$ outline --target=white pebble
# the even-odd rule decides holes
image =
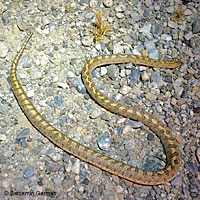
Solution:
[[[104,3],[104,6],[109,8],[113,6],[113,0],[104,0],[103,5]]]
[[[101,67],[101,76],[103,76],[107,74],[107,68],[105,67]]]
[[[8,50],[7,44],[4,42],[0,42],[0,48],[1,46],[0,51],[0,56],[1,58],[5,58],[7,56]]]

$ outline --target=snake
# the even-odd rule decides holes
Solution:
[[[149,67],[166,68],[175,68],[184,64],[180,61],[173,61],[155,60],[147,57],[125,54],[117,54],[103,55],[95,57],[86,62],[82,71],[82,76],[83,82],[92,99],[107,110],[118,115],[134,120],[140,121],[158,136],[164,148],[166,156],[166,163],[163,169],[155,170],[157,171],[144,170],[114,159],[79,143],[68,137],[50,124],[42,117],[26,94],[16,74],[18,63],[26,47],[26,46],[33,34],[32,31],[26,39],[15,57],[12,63],[10,74],[11,88],[18,103],[23,112],[32,125],[44,136],[57,146],[65,151],[81,160],[97,167],[112,174],[120,177],[125,180],[127,180],[140,185],[158,185],[167,183],[177,176],[180,170],[181,162],[179,144],[172,132],[165,124],[165,123],[156,116],[139,108],[136,106],[132,107],[111,99],[102,93],[97,87],[92,78],[92,71],[96,68],[105,65],[121,63],[133,63],[136,65],[144,65]]]

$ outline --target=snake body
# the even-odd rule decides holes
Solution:
[[[166,152],[167,160],[166,166],[162,170],[156,171],[146,171],[118,161],[91,149],[69,138],[51,125],[41,116],[25,93],[17,77],[16,71],[19,60],[23,53],[25,48],[33,33],[31,33],[27,38],[15,58],[13,62],[10,75],[11,81],[11,86],[18,103],[25,114],[34,127],[52,142],[62,149],[78,158],[95,166],[120,177],[141,185],[156,185],[163,184],[173,179],[179,171],[181,161],[179,148],[176,140],[169,128],[164,123],[154,116],[138,108],[124,105],[109,98],[99,91],[92,79],[91,72],[96,68],[102,65],[114,63],[126,63],[131,62],[140,65],[145,65],[153,67],[170,68],[178,67],[182,65],[182,63],[178,61],[165,61],[155,60],[144,57],[132,55],[107,55],[95,57],[88,61],[83,68],[82,75],[83,81],[89,93],[96,102],[111,112],[121,115],[128,118],[140,121],[151,129],[160,139]]]

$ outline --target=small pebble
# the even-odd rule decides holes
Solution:
[[[28,29],[28,27],[21,17],[18,17],[17,20],[17,24],[18,28],[22,31],[24,31]]]
[[[29,167],[25,169],[24,174],[25,175],[23,175],[25,179],[27,179],[34,175],[35,173],[35,167],[33,166],[29,166]]]
[[[149,141],[153,141],[154,139],[154,134],[150,133],[148,133],[147,138]]]
[[[200,165],[200,146],[199,146],[196,151],[196,154],[197,160],[199,163]]]
[[[83,93],[81,94],[86,94],[87,91],[85,86],[82,81],[81,76],[78,76],[78,81],[79,83],[77,87],[78,92]]]
[[[49,24],[50,22],[49,18],[47,16],[43,16],[41,22],[42,20],[42,22],[44,26]]]
[[[1,46],[0,51],[0,58],[5,58],[7,55],[9,49],[8,48],[7,44],[4,42],[0,41],[0,48]]]
[[[27,136],[30,132],[30,128],[26,128],[24,129],[21,131],[19,131],[21,132],[17,134],[16,139],[18,140],[26,138]]]
[[[167,41],[171,41],[172,39],[172,37],[171,36],[166,34],[162,34],[161,37],[161,39]]]
[[[101,69],[101,76],[103,76],[107,74],[107,69],[108,68],[104,67],[99,68]]]
[[[112,140],[110,136],[104,135],[100,135],[97,140],[97,143],[100,149],[104,150],[108,150],[110,147]]]
[[[125,8],[126,8],[124,4],[120,3],[119,5],[115,7],[116,12],[124,12]]]
[[[131,87],[125,85],[120,89],[120,93],[123,95],[125,95],[131,92],[132,88],[131,90]]]
[[[0,134],[0,141],[6,141],[6,137],[7,139],[6,135],[2,134]]]
[[[98,109],[94,109],[90,115],[90,118],[95,119],[96,119],[101,115],[101,111]]]
[[[195,168],[193,163],[192,162],[188,162],[186,163],[185,164],[186,168],[193,174],[196,174],[196,168]]]
[[[177,98],[180,98],[183,92],[184,88],[182,87],[175,87],[175,94]]]
[[[135,83],[139,82],[140,78],[140,69],[132,68],[131,71],[130,80],[134,82]]]
[[[82,183],[85,185],[88,185],[89,183],[89,179],[87,178],[85,178]]]
[[[77,159],[72,168],[72,172],[74,172],[76,174],[80,174],[80,160]]]
[[[119,75],[119,70],[118,66],[114,65],[109,65],[107,70],[107,74],[112,80],[116,80],[116,79]]]
[[[200,33],[200,19],[196,18],[198,19],[195,19],[192,25],[192,30],[193,34],[195,34]]]
[[[113,0],[104,0],[103,2],[105,7],[108,7],[109,8],[113,6]]]
[[[149,93],[146,95],[146,98],[150,101],[154,101],[158,98],[157,97],[155,94]]]
[[[149,73],[148,75],[147,71],[143,71],[141,74],[142,81],[145,82],[149,80],[150,78]]]
[[[172,185],[178,187],[180,187],[182,184],[182,178],[181,180],[180,176],[176,176],[171,182]]]
[[[139,128],[143,126],[143,123],[139,122],[140,121],[128,120],[128,125],[133,128]]]
[[[27,143],[25,139],[22,139],[21,144],[22,149],[23,148],[27,148]]]
[[[56,106],[61,106],[64,101],[64,99],[58,96],[55,96],[54,98],[54,102]]]

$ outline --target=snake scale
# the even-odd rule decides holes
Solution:
[[[94,57],[86,63],[83,69],[82,74],[83,81],[89,93],[95,101],[106,109],[112,112],[131,119],[140,121],[149,128],[160,138],[165,150],[167,158],[166,165],[162,170],[154,171],[146,171],[118,161],[82,145],[66,136],[47,122],[36,109],[24,91],[17,77],[16,71],[19,60],[23,53],[25,48],[33,33],[31,33],[27,38],[13,61],[10,75],[11,81],[11,86],[14,94],[21,108],[33,126],[52,142],[62,149],[80,159],[106,171],[125,179],[141,185],[156,185],[163,184],[173,179],[179,172],[181,160],[179,148],[175,136],[172,135],[171,131],[163,122],[153,115],[146,112],[135,107],[131,107],[112,100],[99,91],[94,82],[91,74],[94,69],[100,66],[113,63],[126,63],[131,62],[138,65],[143,65],[162,68],[173,68],[181,66],[183,62],[175,61],[167,61],[155,60],[141,56],[129,55],[114,55],[106,55]]]

